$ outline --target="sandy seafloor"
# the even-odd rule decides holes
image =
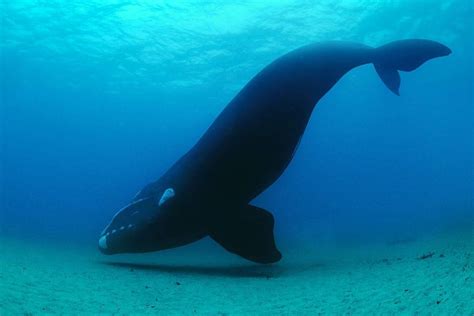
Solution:
[[[233,315],[350,315],[381,314],[474,315],[473,232],[469,230],[461,233],[451,232],[396,244],[358,245],[347,247],[327,245],[319,248],[314,244],[304,247],[281,247],[285,257],[280,263],[270,266],[258,266],[227,253],[217,247],[209,247],[210,241],[175,250],[143,255],[102,256],[93,245],[87,246],[34,240],[24,241],[5,237],[1,239],[0,264],[0,315],[77,314],[140,314],[149,313],[165,315],[182,314]],[[431,252],[435,254],[423,260],[418,257]]]

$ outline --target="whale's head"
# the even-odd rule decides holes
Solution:
[[[153,251],[167,248],[174,245],[177,242],[172,233],[176,224],[174,220],[176,212],[174,202],[174,191],[171,187],[162,192],[159,196],[151,196],[136,200],[119,210],[102,232],[99,237],[98,246],[100,251],[105,254],[132,253]]]

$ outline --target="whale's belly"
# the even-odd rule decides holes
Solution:
[[[311,111],[305,110],[299,106],[278,103],[273,106],[260,106],[255,109],[240,108],[238,113],[231,113],[230,115],[218,118],[198,144],[193,159],[198,161],[197,168],[193,173],[203,179],[205,190],[211,190],[221,198],[227,200],[237,200],[247,202],[254,198],[274,182],[284,171],[292,159],[295,151],[307,124]]]

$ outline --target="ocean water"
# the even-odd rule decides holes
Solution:
[[[467,0],[335,1],[109,1],[15,1],[0,3],[1,26],[0,51],[0,236],[4,247],[0,282],[5,284],[0,310],[7,314],[69,313],[74,314],[114,313],[217,314],[351,314],[409,312],[435,314],[439,304],[443,314],[469,314],[474,311],[472,277],[474,177],[473,37],[473,3]],[[400,97],[387,90],[371,64],[351,70],[318,102],[292,163],[279,179],[252,203],[270,211],[275,216],[275,238],[282,249],[283,260],[270,268],[251,267],[246,271],[246,260],[232,256],[207,239],[197,245],[176,249],[160,268],[160,254],[118,257],[112,266],[96,249],[98,236],[111,217],[146,184],[157,179],[194,144],[233,97],[262,68],[280,56],[303,45],[328,40],[353,41],[376,47],[392,41],[419,37],[440,42],[452,49],[452,55],[430,61],[411,73],[401,72]],[[394,245],[412,261],[386,272],[402,280],[413,265],[429,263],[421,271],[441,271],[431,278],[439,281],[444,270],[457,271],[439,282],[449,289],[442,299],[433,298],[427,304],[422,294],[435,287],[420,281],[416,294],[407,301],[400,297],[400,304],[373,296],[374,284],[363,287],[363,279],[383,275],[362,265],[370,258],[384,262]],[[155,290],[161,283],[184,288],[174,284],[176,275],[195,287],[151,297],[140,292],[130,295],[126,280],[142,290],[149,279],[156,279]],[[324,292],[343,281],[348,270],[358,275],[351,287],[361,300],[346,298],[346,293]],[[442,261],[429,241],[443,239],[447,230],[459,238],[441,254],[452,261]],[[265,275],[291,289],[291,294],[260,280],[243,277]],[[340,260],[336,273],[323,259],[337,252],[351,263]],[[304,253],[296,250],[304,248],[325,264],[304,265]],[[197,305],[196,291],[214,298]],[[58,273],[47,269],[65,265],[85,267],[62,270]],[[424,261],[416,259],[432,250],[437,254]],[[67,295],[47,296],[60,286]],[[216,261],[201,262],[209,250]],[[145,260],[123,269],[120,263]],[[306,267],[292,270],[293,261]],[[249,298],[251,289],[262,293]],[[359,258],[357,269],[351,258]],[[43,282],[43,276],[56,281]],[[406,309],[393,309],[405,303]],[[128,268],[138,275],[133,279]],[[333,280],[326,275],[340,275]]]

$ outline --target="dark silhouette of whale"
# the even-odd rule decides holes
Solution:
[[[377,48],[351,42],[331,42],[311,44],[293,51],[277,59],[262,70],[246,85],[224,109],[197,143],[183,156],[157,181],[148,185],[138,193],[131,203],[119,211],[99,237],[99,249],[106,254],[142,252],[154,251],[181,246],[209,236],[229,251],[249,260],[260,263],[272,263],[281,259],[281,254],[276,248],[273,234],[274,220],[271,213],[248,203],[270,186],[284,171],[292,159],[315,105],[345,73],[358,66],[372,63],[380,77],[389,89],[398,95],[400,82],[399,71],[412,71],[430,59],[451,54],[451,49],[441,44],[430,40],[413,39],[393,42]]]

